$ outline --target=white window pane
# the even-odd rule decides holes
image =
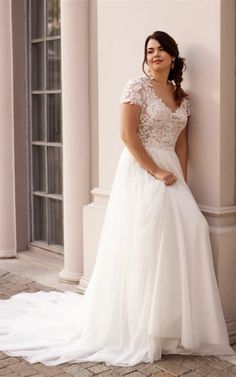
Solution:
[[[60,25],[60,0],[47,0],[47,35],[50,36],[55,36],[60,35],[61,29],[60,31],[61,26]]]
[[[52,244],[63,245],[63,210],[62,201],[58,200],[50,199],[48,199],[49,211],[49,244]]]
[[[36,43],[32,44],[32,56],[31,54],[32,60],[32,64],[31,68],[32,76],[32,89],[35,90],[40,90],[44,89],[44,61],[44,49],[43,42],[39,42],[41,43]]]
[[[33,94],[32,97],[32,133],[33,141],[44,141],[45,139],[45,95],[37,94]]]
[[[60,92],[55,94],[49,94],[47,97],[47,119],[48,137],[48,141],[51,142],[61,142],[62,140],[62,135],[61,131],[62,121],[61,100],[61,96]]]
[[[46,212],[46,198],[39,196],[35,196],[33,197],[34,217],[34,240],[39,241],[47,241],[47,222],[46,217],[47,219]]]
[[[48,153],[47,151],[48,159],[48,192],[51,194],[62,194],[62,164],[61,147],[56,147],[52,146],[54,147],[48,147]]]
[[[33,145],[33,190],[35,191],[39,191],[46,192],[46,168],[45,170],[46,164],[45,147],[43,146]]]
[[[55,40],[51,41],[47,41],[47,89],[54,90],[60,89],[61,87],[61,47],[60,40]]]
[[[32,39],[42,38],[44,34],[44,0],[31,0],[31,35]]]

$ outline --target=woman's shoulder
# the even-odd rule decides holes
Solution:
[[[185,110],[188,116],[191,115],[191,111],[190,98],[189,94],[186,92],[184,93],[187,95],[183,98],[182,103],[181,103]]]
[[[143,76],[137,76],[130,78],[127,82],[123,90],[122,94],[120,98],[120,102],[129,102],[141,105],[143,102],[143,92],[145,85],[145,77]]]
[[[132,85],[140,85],[140,87],[143,87],[147,82],[147,77],[143,75],[138,75],[140,76],[135,76],[131,78],[127,81],[127,84]]]

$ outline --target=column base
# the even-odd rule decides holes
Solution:
[[[0,259],[7,258],[17,258],[17,252],[14,250],[0,250]]]
[[[235,272],[236,260],[236,252],[235,248],[236,240],[236,206],[220,207],[219,208],[208,206],[200,206],[201,210],[208,220],[213,256],[215,271],[225,319],[231,344],[236,343],[236,292],[234,288],[236,285],[236,276]]]
[[[98,188],[95,188],[92,192],[93,198],[93,202],[88,205],[84,206],[83,213],[83,275],[80,280],[78,288],[78,292],[84,293],[88,284],[91,275],[93,270],[96,259],[98,246],[101,232],[106,210],[106,208],[109,196],[109,191]]]
[[[79,284],[77,288],[78,292],[78,293],[83,294],[84,294],[88,285],[89,281],[89,279],[88,279],[83,276],[82,276],[79,282]]]
[[[81,273],[75,273],[67,271],[64,269],[60,271],[59,274],[60,281],[62,281],[68,283],[75,283],[79,282],[82,275]]]
[[[236,343],[236,318],[229,319],[227,320],[226,321],[229,337],[230,343],[232,345]]]

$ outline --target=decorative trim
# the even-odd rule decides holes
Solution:
[[[75,283],[79,282],[80,279],[82,275],[82,273],[69,272],[64,269],[63,270],[59,272],[59,275],[60,281],[63,281],[67,283]]]
[[[95,206],[104,207],[108,206],[107,205],[108,200],[110,195],[110,191],[109,190],[105,190],[100,188],[95,188],[91,191],[91,195],[92,194]]]
[[[213,217],[222,217],[236,215],[236,207],[235,205],[229,206],[225,206],[219,207],[204,205],[199,204],[199,206],[202,212]]]
[[[90,204],[83,206],[86,208],[87,207],[91,207],[96,209],[103,210],[105,209],[105,206],[104,205],[100,205],[96,204],[93,202],[92,203],[88,203]]]
[[[221,206],[221,207],[206,205],[198,204],[199,208],[203,214],[213,217],[220,218],[228,217],[232,216],[236,216],[236,207],[235,205],[227,206]],[[95,187],[91,192],[94,202],[89,204],[93,206],[93,207],[101,209],[102,208],[106,207],[110,194],[110,190],[106,190],[99,187]],[[222,233],[225,233],[227,227],[227,232],[229,231],[230,227],[231,226],[226,226]],[[231,230],[235,232],[235,228],[231,227],[232,228]],[[213,228],[216,229],[216,227]]]
[[[8,258],[17,258],[17,252],[14,250],[0,250],[0,257],[1,259]]]
[[[64,250],[62,246],[58,245],[50,245],[46,244],[46,245],[41,242],[37,241],[31,241],[29,245],[29,248],[31,248],[31,247],[43,250],[49,251],[53,251],[53,252],[58,254],[63,255],[63,250]]]
[[[234,344],[236,341],[236,318],[230,318],[232,319],[227,319],[226,322],[228,332],[230,340],[230,344]]]
[[[219,226],[209,225],[209,228],[210,232],[220,236],[221,235],[233,235],[233,233],[236,237],[236,225],[229,225]]]
[[[91,192],[91,193],[93,196],[97,195],[95,196],[99,196],[103,197],[106,196],[106,197],[110,195],[110,190],[106,190],[98,187],[96,188],[94,188]]]
[[[78,293],[83,294],[84,294],[87,288],[89,282],[89,278],[88,280],[85,276],[82,276],[80,279],[79,284],[77,288]]]

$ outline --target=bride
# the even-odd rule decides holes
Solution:
[[[127,82],[120,99],[121,136],[124,146],[116,171],[102,231],[95,264],[91,278],[84,296],[70,292],[53,292],[19,293],[6,300],[0,300],[0,350],[10,355],[21,356],[32,363],[41,362],[47,365],[55,365],[67,362],[104,362],[108,365],[124,366],[160,360],[163,354],[212,355],[236,355],[230,346],[214,269],[208,223],[199,208],[187,184],[187,128],[190,112],[190,100],[181,86],[185,58],[180,57],[176,41],[165,32],[157,31],[146,38],[144,49],[143,75],[132,78]],[[149,76],[144,72],[145,63],[149,69]]]

